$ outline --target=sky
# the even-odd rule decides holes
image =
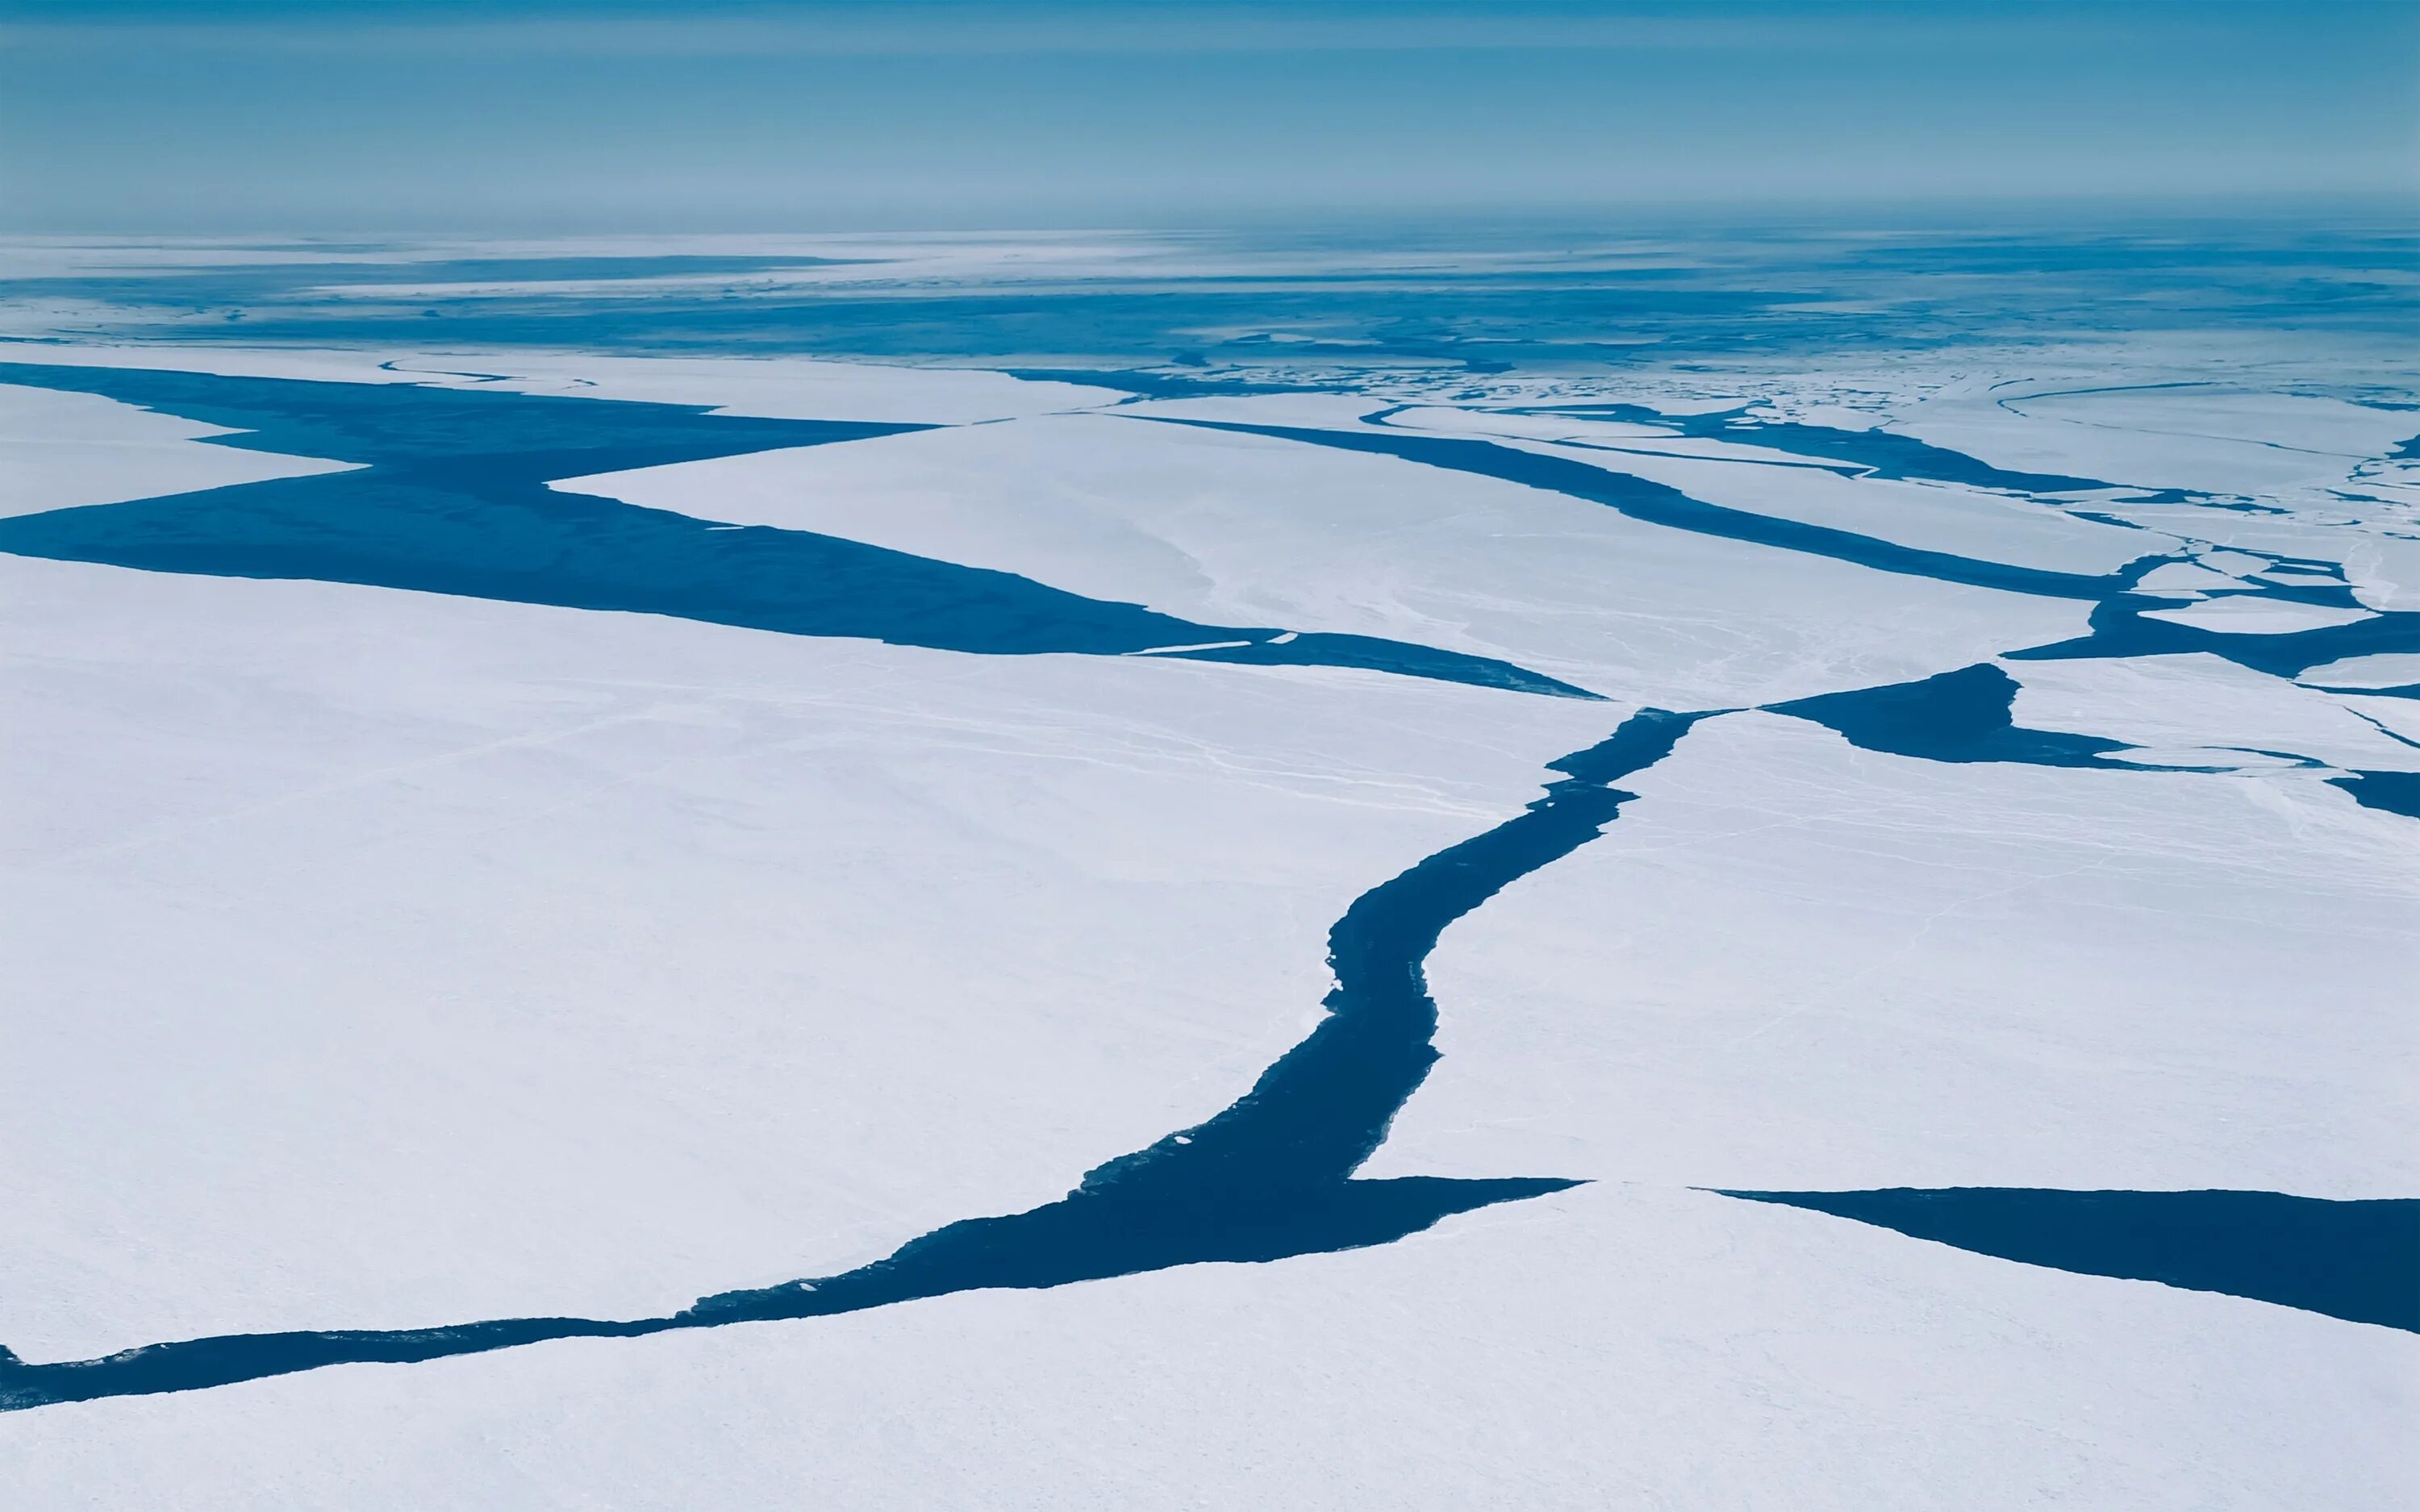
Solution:
[[[722,5],[649,0],[0,0],[0,230],[64,234],[719,231],[1194,225],[1340,217],[1590,216],[1639,206],[2097,201],[2124,205],[2294,195],[2412,197],[2420,184],[2420,3],[2311,0],[1669,3],[1047,3],[1044,0]]]

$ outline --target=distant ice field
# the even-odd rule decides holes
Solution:
[[[2004,235],[1541,237],[1523,242],[1123,237],[172,249],[53,243],[0,247],[0,910],[14,984],[0,1064],[0,1429],[29,1505],[752,1504],[1468,1504],[2383,1506],[2420,1493],[2401,1444],[2420,1407],[2420,377],[2409,368],[2409,240],[2361,225]]]

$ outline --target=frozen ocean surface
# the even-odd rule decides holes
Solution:
[[[1180,238],[876,238],[253,248],[16,243],[0,263],[0,612],[7,613],[11,1031],[0,1420],[32,1504],[240,1504],[271,1467],[304,1502],[489,1503],[524,1494],[865,1504],[915,1500],[1052,1505],[1189,1484],[1184,1466],[1245,1455],[1305,1503],[1733,1501],[1814,1478],[1838,1504],[2383,1505],[2420,1492],[2398,1445],[2420,1396],[2420,1143],[2411,1136],[2420,951],[2420,416],[2408,237],[2351,224],[1895,235]]]

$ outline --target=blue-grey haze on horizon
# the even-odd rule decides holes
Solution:
[[[1023,0],[682,6],[666,0],[128,3],[124,0],[0,0],[0,229],[23,233],[220,234],[441,229],[506,233],[1098,224],[1201,225],[1287,217],[1566,215],[1648,205],[2097,200],[2123,205],[2325,195],[2411,200],[2420,130],[2420,5],[2334,3],[1812,3],[1218,4],[1113,5]]]

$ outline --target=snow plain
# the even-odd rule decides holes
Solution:
[[[706,1292],[847,1269],[949,1221],[1047,1202],[1091,1166],[1223,1107],[1318,1019],[1327,928],[1363,889],[1521,810],[1559,756],[1599,741],[1636,706],[1732,708],[1927,676],[2083,633],[2089,605],[1954,585],[1655,527],[1551,491],[1146,416],[1348,427],[1373,406],[1322,394],[1151,404],[999,375],[783,362],[149,350],[160,365],[727,404],[747,413],[938,422],[944,429],[564,483],[725,522],[818,530],[1202,620],[1386,636],[1512,660],[1606,695],[1595,703],[1340,670],[1237,668],[1146,657],[981,656],[333,584],[187,577],[0,556],[10,1011],[0,1066],[1,1342],[39,1362],[210,1333],[662,1311]],[[307,1374],[0,1414],[14,1505],[47,1506],[1238,1506],[2375,1507],[2411,1503],[2420,1337],[2242,1299],[2024,1266],[1703,1189],[1960,1185],[2265,1189],[2332,1197],[2413,1196],[2420,858],[2412,819],[2355,805],[2331,772],[2417,768],[2398,702],[2174,656],[1999,664],[2018,679],[2017,723],[2201,755],[2221,772],[1947,764],[1867,751],[1806,720],[1747,711],[1695,729],[1600,840],[1454,924],[1430,963],[1443,1056],[1370,1174],[1586,1177],[1589,1186],[1456,1216],[1392,1245],[1258,1265],[1198,1265],[1037,1292],[982,1290],[844,1317]],[[1704,442],[1681,461],[1608,455],[1725,502],[1973,555],[2091,573],[2194,543],[2322,557],[2374,586],[2401,545],[2383,532],[2177,506],[2133,532],[1966,490],[1845,479]],[[2332,409],[2072,396],[1907,407],[1928,440],[2141,486],[2276,494],[2384,448]],[[106,399],[0,390],[0,471],[17,512],[310,471]],[[2240,431],[2240,446],[2170,467],[2187,424]],[[1478,410],[1428,424],[1522,435]]]

